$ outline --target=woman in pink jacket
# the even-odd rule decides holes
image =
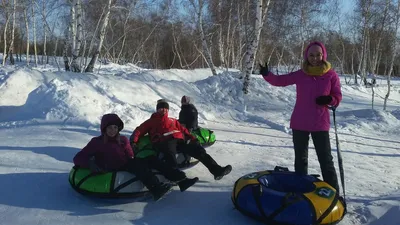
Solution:
[[[295,84],[297,93],[295,106],[291,118],[290,123],[293,133],[293,139],[295,154],[295,171],[300,174],[307,174],[308,170],[308,152],[309,136],[311,135],[320,165],[321,171],[324,180],[339,192],[339,188],[336,173],[331,152],[330,140],[329,136],[330,122],[329,106],[337,107],[342,99],[340,81],[336,72],[331,68],[331,64],[326,61],[327,55],[325,46],[320,42],[312,42],[307,47],[304,53],[304,62],[300,70],[285,75],[277,76],[270,72],[267,65],[265,67],[261,66],[260,71],[266,81],[275,86],[286,86]]]
[[[138,158],[134,157],[134,153],[127,137],[118,134],[123,129],[124,124],[117,114],[104,114],[101,120],[101,136],[95,137],[80,151],[76,155],[73,160],[75,165],[84,168],[88,168],[94,173],[118,171],[127,171],[136,175],[150,191],[156,201],[170,190],[172,186],[166,183],[161,183],[150,169],[156,169],[168,179],[177,183],[181,191],[184,191],[198,181],[198,177],[191,179],[187,178],[185,173],[177,169],[171,167],[156,157]]]

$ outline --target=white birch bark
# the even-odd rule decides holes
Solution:
[[[217,7],[218,7],[217,12],[218,10],[219,29],[218,34],[218,42],[219,54],[221,65],[221,67],[226,67],[224,50],[223,33],[223,29],[222,22],[223,22],[221,17],[222,13],[222,0],[218,0]]]
[[[71,50],[74,51],[76,47],[76,12],[76,8],[77,0],[70,0],[71,7],[70,12],[70,27],[69,29],[71,33],[70,40]]]
[[[198,29],[199,29],[202,46],[203,54],[207,63],[210,68],[213,75],[217,75],[211,56],[210,50],[209,50],[207,41],[206,36],[204,32],[203,25],[203,13],[204,1],[202,0],[197,0],[198,6],[196,6],[195,0],[190,0],[190,2],[195,10],[196,12]]]
[[[28,9],[24,8],[24,18],[26,30],[27,39],[26,44],[26,60],[28,67],[29,65],[30,60],[29,49],[30,45],[29,26],[27,15],[27,10]]]
[[[119,52],[116,60],[117,62],[118,63],[123,53],[126,41],[127,36],[128,24],[131,13],[135,7],[138,2],[138,0],[134,0],[136,1],[131,2],[131,4],[128,9],[128,14],[127,12],[126,18],[124,22],[124,31],[123,38],[120,51]]]
[[[64,47],[63,52],[63,56],[65,71],[70,71],[70,66],[68,56],[67,57],[68,48],[70,45],[70,38],[71,40],[70,30],[71,26],[70,26],[65,30]]]
[[[362,33],[363,31],[362,40],[361,53],[359,70],[361,74],[362,81],[366,82],[366,73],[368,54],[368,46],[369,48],[368,41],[369,35],[368,31],[368,27],[370,19],[370,13],[372,2],[372,0],[368,0],[365,4],[364,8],[362,9],[363,13],[363,22]]]
[[[5,11],[6,18],[5,25],[4,23],[3,40],[4,41],[3,54],[2,65],[5,66],[8,55],[7,54],[7,35],[9,20],[10,20],[9,15],[8,9],[5,8],[6,12]]]
[[[231,48],[234,46],[229,43],[231,43],[230,36],[231,29],[232,25],[232,17],[233,5],[233,1],[231,1],[230,4],[230,6],[228,14],[228,22],[226,38],[226,44],[227,48],[226,51],[225,60],[226,68],[228,68],[232,66],[233,65],[231,61],[229,61],[231,54]]]
[[[106,7],[106,11],[102,25],[100,31],[100,36],[99,38],[100,40],[95,53],[94,54],[85,71],[86,72],[93,72],[94,66],[98,58],[102,47],[106,32],[106,30],[108,23],[111,10],[111,6],[112,0],[109,0]]]
[[[271,0],[266,1],[266,5],[264,9],[263,8],[263,0],[258,0],[258,2],[256,11],[256,15],[255,28],[251,38],[249,39],[250,43],[248,43],[245,58],[245,75],[243,85],[243,89],[242,89],[244,94],[248,94],[249,90],[250,79],[253,69],[254,62],[256,54],[262,29]]]
[[[12,20],[11,41],[9,48],[9,49],[10,62],[13,66],[15,63],[13,55],[14,48],[15,26],[15,22],[16,8],[17,0],[13,0]]]
[[[75,8],[76,12],[75,13],[76,17],[72,20],[76,22],[76,29],[72,29],[76,31],[75,36],[72,37],[75,43],[75,45],[72,49],[72,54],[71,71],[74,72],[81,72],[80,65],[79,67],[78,59],[82,42],[82,5],[81,0],[75,0],[72,2],[76,4],[71,8]]]
[[[397,51],[398,45],[398,39],[397,34],[399,29],[400,17],[400,0],[397,0],[397,10],[395,16],[395,20],[394,29],[392,32],[392,54],[390,59],[388,76],[387,77],[387,83],[388,87],[387,92],[384,99],[383,109],[386,110],[387,106],[387,101],[389,97],[391,89],[391,75],[393,71],[394,62],[397,55],[398,49]]]
[[[43,27],[44,25],[43,30],[44,40],[43,47],[42,64],[44,63],[46,64],[48,63],[47,54],[47,32],[48,30],[46,24],[47,24],[46,17],[46,2],[47,1],[43,0],[42,5],[42,11]]]
[[[94,31],[89,45],[88,54],[91,54],[92,52],[92,50],[95,40],[96,39],[99,28],[102,21],[105,21],[101,19],[103,19],[103,14],[104,16],[106,6],[104,7],[103,8],[103,9],[98,21],[97,22],[96,27]],[[86,68],[85,71],[86,73]]]
[[[36,27],[35,10],[35,6],[34,1],[36,0],[31,0],[32,14],[32,18],[33,32],[34,48],[34,55],[35,53],[34,57],[35,65],[36,66],[38,65],[38,61],[37,46],[37,42]]]

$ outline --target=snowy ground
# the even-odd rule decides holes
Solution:
[[[252,79],[251,92],[244,100],[241,91],[241,83],[235,71],[227,72],[219,71],[219,75],[213,77],[208,69],[190,70],[145,70],[132,65],[121,66],[110,64],[101,66],[101,70],[93,74],[80,74],[59,72],[53,67],[28,68],[19,66],[0,67],[0,192],[0,225],[46,224],[50,225],[85,224],[151,225],[164,224],[259,224],[234,210],[230,198],[234,181],[246,173],[268,169],[272,169],[276,165],[285,166],[293,170],[294,158],[289,121],[295,98],[295,87],[273,87],[259,77]],[[181,95],[192,96],[200,112],[200,124],[216,131],[217,143],[207,150],[220,164],[233,164],[233,172],[220,181],[215,181],[202,164],[186,171],[189,176],[199,176],[201,181],[184,193],[175,190],[160,202],[155,203],[147,199],[106,200],[85,197],[72,190],[68,182],[68,174],[72,165],[72,158],[92,137],[98,135],[100,118],[105,113],[113,112],[119,114],[125,123],[123,134],[129,136],[134,128],[148,117],[154,110],[157,99],[166,97],[170,102],[170,116],[178,117]],[[337,111],[338,131],[344,162],[349,213],[340,224],[400,225],[400,140],[400,80],[394,80],[387,111],[382,110],[383,99],[386,91],[385,80],[378,80],[379,87],[375,87],[375,110],[371,110],[371,88],[345,85],[342,77],[343,102]],[[311,143],[309,165],[310,173],[320,173],[319,166]],[[331,142],[336,160],[334,132],[332,128]],[[247,106],[247,113],[243,111],[243,100]]]

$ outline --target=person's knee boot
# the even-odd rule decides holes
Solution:
[[[219,180],[223,178],[223,177],[231,172],[232,168],[232,166],[230,165],[228,165],[224,167],[220,167],[217,171],[214,172],[216,173],[213,173],[214,177],[215,180]]]
[[[172,186],[171,184],[163,183],[159,183],[151,187],[149,187],[150,194],[151,193],[153,195],[153,199],[156,201],[158,201],[160,199],[171,190]]]
[[[193,178],[187,178],[179,182],[178,185],[180,189],[181,192],[183,192],[189,188],[190,187],[194,185],[199,179],[200,178],[197,177]]]

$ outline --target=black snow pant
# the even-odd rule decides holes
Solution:
[[[333,161],[333,158],[331,152],[330,140],[328,131],[309,132],[307,131],[293,130],[293,139],[295,154],[295,172],[304,175],[308,173],[308,152],[309,138],[310,132],[312,138],[322,173],[323,180],[329,184],[333,187],[339,192],[339,188],[337,176]]]
[[[177,168],[178,164],[176,158],[176,153],[181,153],[186,154],[200,161],[203,165],[207,167],[211,174],[218,173],[222,168],[206,151],[199,143],[195,143],[191,142],[186,144],[184,140],[178,139],[172,139],[170,140],[152,144],[158,151],[164,154],[164,158],[166,162],[172,167]]]
[[[156,176],[152,171],[152,169],[156,169],[169,180],[175,182],[181,181],[186,178],[186,174],[178,169],[173,168],[164,162],[159,159],[155,156],[151,156],[146,158],[135,158],[131,159],[126,163],[122,169],[131,173],[135,174],[138,179],[141,180],[144,185],[150,190],[154,187],[160,184],[159,180]]]

